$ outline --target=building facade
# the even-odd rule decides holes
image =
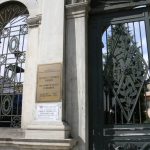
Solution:
[[[72,150],[132,150],[148,150],[150,147],[150,133],[149,118],[150,114],[149,95],[150,33],[150,0],[121,0],[117,1],[109,0],[50,0],[0,0],[0,34],[1,38],[0,49],[0,95],[1,99],[0,104],[0,150]]]

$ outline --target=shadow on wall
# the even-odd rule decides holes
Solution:
[[[66,99],[66,120],[71,128],[71,133],[69,138],[73,138],[79,140],[77,145],[81,145],[80,140],[82,140],[78,138],[79,134],[79,105],[78,100],[79,102],[78,95],[78,80],[77,82],[78,77],[77,62],[77,57],[76,40],[75,21],[74,19],[68,19],[66,23],[66,47],[65,58],[66,82],[66,93],[65,91]]]
[[[65,55],[66,65],[66,119],[68,123],[71,127],[71,133],[70,137],[78,140],[77,146],[73,149],[76,150],[87,150],[86,146],[87,146],[85,142],[86,140],[86,130],[87,130],[85,126],[86,116],[85,111],[85,101],[86,97],[85,92],[85,60],[84,56],[85,56],[84,46],[81,45],[85,45],[81,42],[82,38],[84,43],[84,35],[80,35],[80,34],[85,32],[82,30],[83,18],[69,18],[66,22],[66,51]]]

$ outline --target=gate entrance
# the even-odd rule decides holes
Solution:
[[[27,20],[28,15],[28,11],[26,7],[22,4],[18,2],[8,2],[1,4],[0,8],[0,127],[7,127],[16,128],[21,127],[21,122],[22,102],[23,84],[24,80],[25,62],[27,46],[27,38],[28,28],[26,20]]]
[[[149,73],[150,59],[150,19],[149,12],[150,8],[144,6],[141,8],[135,8],[129,11],[121,11],[118,13],[91,15],[89,22],[89,107],[90,117],[89,121],[90,135],[90,149],[97,150],[150,150],[150,77]]]

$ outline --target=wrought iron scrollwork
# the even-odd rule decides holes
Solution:
[[[2,99],[2,105],[1,103],[2,107],[2,111],[1,109],[3,115],[8,115],[12,109],[12,100],[11,96],[7,95]]]
[[[140,148],[140,149],[139,148],[136,144],[132,143],[126,143],[124,144],[119,144],[121,145],[117,144],[108,144],[108,148],[105,149],[107,150],[143,150],[145,150]]]
[[[112,30],[112,38],[109,39],[108,50],[109,50],[104,71],[105,85],[105,92],[108,93],[112,100],[112,109],[114,109],[113,106],[115,107],[117,103],[121,110],[125,119],[129,122],[130,122],[132,116],[135,108],[143,86],[143,84],[147,76],[148,71],[148,67],[139,50],[132,38],[129,32],[123,24],[117,24]]]
[[[7,37],[10,35],[10,29],[8,27],[7,29],[3,29],[2,32],[2,37],[6,38]]]
[[[28,26],[27,25],[23,25],[21,28],[21,31],[19,31],[23,34],[27,34],[28,32]]]
[[[16,128],[17,126],[17,128],[20,127],[21,127],[21,117],[19,116],[15,116],[13,117],[12,118],[12,119],[10,127]]]
[[[13,2],[9,3],[5,2],[7,3],[3,3],[5,4],[1,5],[0,14],[0,31],[2,31],[7,24],[8,23],[13,19],[16,17],[20,16],[21,15],[29,14],[27,8],[23,5],[22,4]]]
[[[5,64],[6,62],[6,56],[1,54],[0,57],[0,66]]]
[[[15,36],[13,36],[9,41],[9,49],[11,53],[16,53],[19,49],[19,39]]]
[[[27,44],[27,39],[28,27],[26,22],[27,22],[28,13],[27,9],[23,4],[15,2],[7,2],[2,5],[2,6],[0,10],[0,36],[1,40],[0,53],[0,127],[20,127],[21,123],[21,119],[22,99],[23,84],[24,78],[24,71],[26,54]]]

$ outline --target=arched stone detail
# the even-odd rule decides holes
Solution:
[[[0,31],[2,31],[5,26],[6,26],[8,22],[12,20],[14,18],[18,16],[27,14],[28,15],[29,13],[26,7],[26,5],[25,7],[22,3],[18,2],[6,2],[0,5]]]
[[[15,17],[19,16],[20,15],[30,14],[30,18],[27,21],[29,27],[34,27],[38,26],[41,22],[41,15],[37,14],[38,13],[33,14],[29,12],[27,7],[26,6],[30,7],[31,12],[35,12],[33,11],[36,10],[37,6],[34,0],[29,2],[32,2],[30,3],[26,0],[27,1],[23,0],[19,0],[21,1],[8,1],[1,4],[0,5],[0,31],[4,28],[7,23]],[[35,4],[35,7],[33,8],[32,4]],[[24,3],[27,4],[25,6]],[[20,2],[25,2],[23,3]],[[0,2],[2,2],[1,0]],[[29,4],[31,5],[28,5]]]
[[[33,11],[36,16],[38,12],[37,13],[38,9],[38,1],[36,0],[13,0],[15,1],[11,0],[13,1],[7,0],[0,0],[0,5],[6,2],[7,3],[8,2],[12,2],[19,3],[19,2],[26,6],[28,10],[30,15],[33,15]]]

